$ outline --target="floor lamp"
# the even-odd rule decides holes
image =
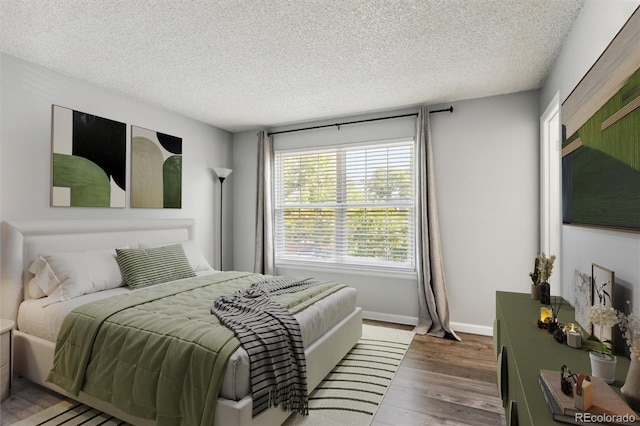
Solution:
[[[223,268],[222,248],[223,246],[223,198],[223,183],[226,178],[232,173],[232,169],[218,167],[213,169],[217,176],[219,180],[221,185],[220,196],[220,269],[222,272]]]

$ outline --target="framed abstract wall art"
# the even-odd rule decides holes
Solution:
[[[182,139],[177,137],[136,126],[131,126],[131,208],[181,208],[182,162]]]
[[[631,17],[598,60],[566,99],[562,106],[563,138],[562,165],[563,223],[585,226],[605,227],[640,232],[640,8]]]
[[[126,203],[126,124],[60,106],[52,105],[52,171],[51,206],[80,207],[111,207],[124,208]]]

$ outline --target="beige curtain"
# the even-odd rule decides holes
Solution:
[[[273,183],[273,167],[274,161],[272,137],[265,131],[258,132],[258,163],[256,221],[256,238],[254,272],[269,275],[275,275],[274,247],[273,222],[274,224],[272,195]]]
[[[418,283],[419,315],[415,333],[424,334],[428,333],[440,337],[448,337],[461,340],[449,326],[449,310],[447,298],[438,219],[435,183],[435,178],[429,112],[428,107],[421,107],[418,114],[417,124],[418,196],[418,203],[416,241],[416,264]]]

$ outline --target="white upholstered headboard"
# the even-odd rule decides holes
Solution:
[[[0,317],[16,320],[19,305],[24,298],[23,283],[23,274],[38,253],[47,252],[67,252],[128,246],[134,248],[140,243],[156,243],[185,241],[194,239],[194,219],[151,219],[149,220],[78,220],[72,221],[62,220],[2,222],[1,235],[2,246],[1,251],[1,292]]]

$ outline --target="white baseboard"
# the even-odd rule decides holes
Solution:
[[[363,311],[363,318],[365,319],[402,324],[415,326],[418,322],[417,317],[406,316],[367,311]],[[487,336],[493,336],[493,328],[489,326],[483,326],[472,324],[453,322],[450,325],[453,331]]]
[[[493,328],[489,326],[482,326],[473,324],[459,323],[455,322],[451,322],[450,325],[453,330],[457,332],[469,333],[472,334],[488,336],[493,336]]]
[[[414,317],[398,315],[382,313],[369,311],[363,311],[363,318],[366,319],[387,322],[399,324],[412,325],[414,326],[417,325],[418,321],[417,317]]]

